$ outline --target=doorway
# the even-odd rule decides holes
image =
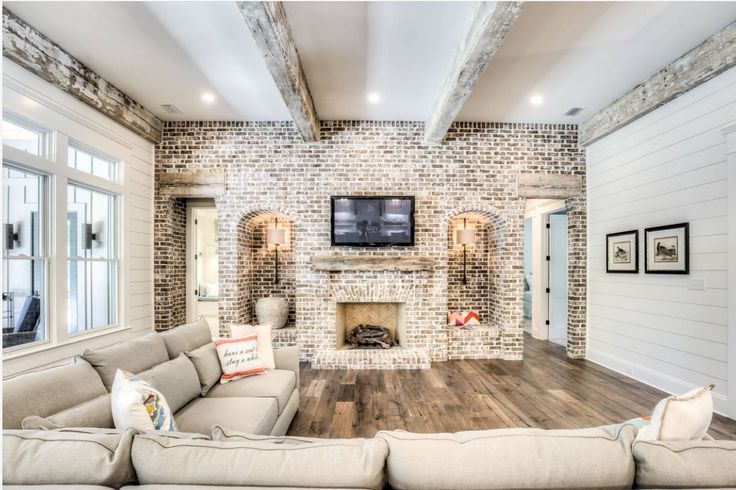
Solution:
[[[203,317],[207,320],[213,335],[217,337],[219,330],[219,314],[218,310],[219,294],[218,218],[213,199],[189,199],[187,205],[187,322],[191,322]]]

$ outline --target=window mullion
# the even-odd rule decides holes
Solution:
[[[52,204],[53,215],[52,220],[51,248],[52,254],[51,268],[52,275],[50,293],[51,304],[53,340],[57,343],[64,343],[68,338],[68,295],[67,272],[68,263],[67,224],[68,205],[67,200],[67,188],[68,180],[66,171],[68,163],[68,137],[62,133],[57,133],[56,138],[54,138],[57,173],[53,179]]]

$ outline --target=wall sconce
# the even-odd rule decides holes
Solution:
[[[463,229],[456,230],[456,242],[463,246],[463,284],[467,284],[467,258],[466,254],[468,245],[474,245],[476,241],[475,229],[467,229],[467,221],[464,217],[463,222]]]
[[[16,243],[20,245],[19,233],[14,230],[14,225],[5,223],[4,226],[4,246],[5,250],[13,250]]]
[[[274,245],[275,249],[275,279],[274,283],[277,284],[279,283],[278,267],[278,255],[279,245],[286,245],[286,230],[282,229],[278,229],[278,220],[276,217],[275,222],[275,228],[267,230],[267,245]]]
[[[98,234],[92,232],[92,224],[88,223],[84,223],[84,250],[91,250],[93,245],[93,241],[97,241]]]

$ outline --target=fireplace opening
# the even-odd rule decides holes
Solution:
[[[405,303],[369,302],[356,302],[354,303],[337,303],[336,312],[337,316],[336,321],[336,346],[340,349],[364,348],[369,349],[387,349],[393,347],[401,347],[403,338],[405,326]]]

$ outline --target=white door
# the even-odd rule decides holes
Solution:
[[[568,222],[566,212],[549,214],[549,252],[550,257],[548,278],[549,282],[549,340],[566,347],[567,323],[568,286],[567,234]]]

